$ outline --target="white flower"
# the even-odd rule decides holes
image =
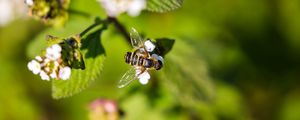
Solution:
[[[150,74],[147,72],[146,72],[142,73],[142,74],[138,76],[139,80],[140,83],[144,85],[147,84],[150,78]]]
[[[55,44],[51,46],[46,49],[46,57],[50,59],[51,60],[56,60],[60,58],[61,56],[61,52],[62,48],[57,44]]]
[[[42,71],[40,72],[40,76],[42,80],[46,80],[49,81],[50,79],[46,72]]]
[[[140,69],[136,69],[136,75],[139,80],[139,82],[143,85],[147,84],[150,78],[150,74],[146,71],[144,71],[141,75],[140,72],[141,72]]]
[[[126,12],[131,16],[135,16],[139,15],[139,14],[142,10],[146,8],[146,1],[144,0],[98,0],[101,4],[102,6],[105,10],[109,17],[115,17],[124,12]]]
[[[25,0],[25,4],[29,5],[27,6],[31,6],[35,3],[34,2],[33,0]]]
[[[108,16],[112,17],[116,17],[117,16],[126,10],[127,9],[121,6],[125,6],[121,4],[124,3],[124,0],[119,1],[115,0],[98,0],[101,4],[102,6],[105,10],[108,15]]]
[[[155,46],[150,40],[146,40],[148,41],[145,41],[144,46],[145,44],[145,47],[148,52],[152,52],[155,48]]]
[[[34,73],[35,74],[37,74],[41,71],[41,67],[40,63],[39,63],[35,60],[30,61],[27,65],[28,69]]]
[[[157,60],[161,61],[163,64],[164,60],[163,57],[159,56],[156,54],[152,54],[151,57],[156,59]]]
[[[133,16],[138,16],[142,10],[146,8],[146,1],[144,0],[130,0],[132,1],[127,10],[127,12],[129,15],[135,17]]]
[[[66,80],[70,78],[71,72],[71,68],[67,66],[59,70],[59,78],[63,79],[61,80]]]

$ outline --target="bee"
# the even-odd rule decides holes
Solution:
[[[134,80],[139,79],[139,81],[143,84],[147,84],[147,83],[150,78],[150,74],[149,76],[148,70],[160,70],[163,66],[163,59],[162,57],[157,55],[158,54],[149,54],[155,49],[155,45],[149,40],[143,39],[139,34],[134,28],[132,28],[130,33],[131,43],[133,47],[133,52],[127,52],[124,57],[126,63],[132,66],[122,77],[118,84],[119,89],[128,85]]]

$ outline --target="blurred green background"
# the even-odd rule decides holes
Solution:
[[[294,0],[185,0],[181,9],[163,14],[144,11],[140,16],[133,18],[125,14],[117,18],[128,29],[134,27],[147,37],[154,38],[168,37],[176,39],[175,45],[169,54],[165,58],[165,66],[163,70],[151,73],[152,77],[148,85],[142,86],[136,81],[126,88],[118,89],[117,82],[130,66],[124,64],[123,55],[132,48],[126,42],[124,37],[111,25],[102,35],[102,43],[105,49],[106,57],[101,75],[91,86],[72,97],[56,100],[51,97],[51,82],[43,81],[37,76],[32,74],[27,68],[27,64],[44,46],[39,46],[38,40],[44,40],[45,35],[50,34],[55,36],[66,37],[80,32],[92,23],[96,15],[105,18],[104,10],[93,0],[71,0],[70,9],[86,13],[93,17],[86,17],[72,12],[65,28],[57,29],[46,26],[40,22],[27,17],[26,8],[22,0],[13,0],[9,10],[15,11],[10,15],[15,16],[10,22],[0,25],[0,120],[11,120],[27,119],[36,120],[77,120],[88,119],[88,104],[98,98],[115,100],[124,112],[123,119],[136,120],[161,120],[170,119],[187,120],[191,119],[216,120],[300,120],[300,33],[300,0]],[[0,5],[4,6],[11,0],[1,0]],[[9,12],[1,9],[1,14]]]

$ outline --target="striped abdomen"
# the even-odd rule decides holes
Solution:
[[[145,58],[142,56],[138,55],[134,52],[127,52],[125,56],[125,62],[128,64],[135,66],[142,66],[148,68],[154,67],[154,66],[153,62],[154,63],[152,59]]]

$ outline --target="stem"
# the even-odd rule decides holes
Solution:
[[[130,35],[128,33],[125,28],[116,18],[108,17],[106,20],[102,21],[98,18],[95,19],[95,23],[91,25],[79,34],[80,37],[84,36],[85,34],[95,27],[101,24],[105,25],[106,26],[111,23],[113,23],[115,26],[119,31],[125,38],[127,42],[127,43],[131,45]]]
[[[96,17],[95,23],[91,25],[79,34],[80,36],[81,37],[87,33],[89,31],[95,27],[103,23],[104,22],[99,20],[101,19],[97,18]]]
[[[121,33],[125,38],[127,42],[127,43],[131,44],[130,36],[123,25],[115,18],[108,17],[107,19],[109,23],[114,23],[115,26]]]

